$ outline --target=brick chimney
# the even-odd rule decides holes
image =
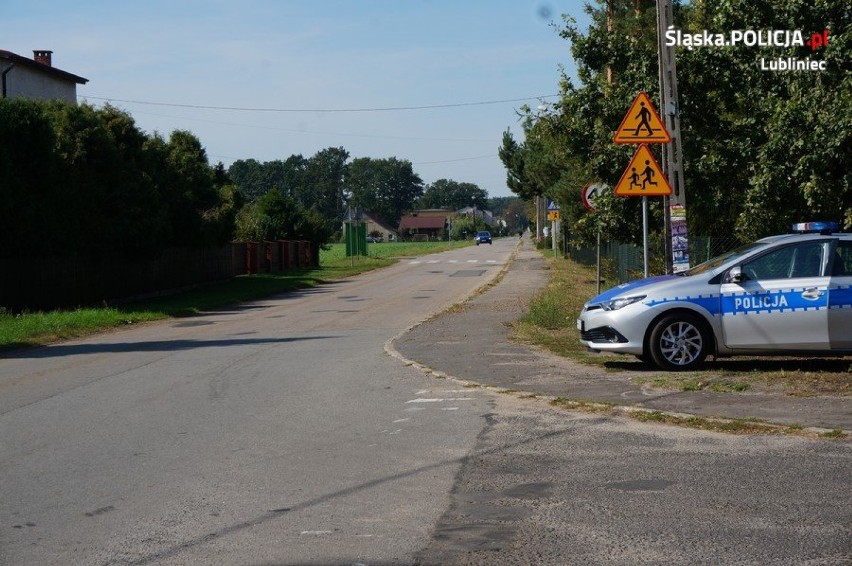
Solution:
[[[49,67],[52,67],[52,50],[34,50],[33,52],[34,56],[33,57],[36,62],[43,64]]]

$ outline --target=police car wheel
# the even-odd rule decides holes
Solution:
[[[696,316],[686,313],[677,313],[662,318],[656,325],[652,331],[649,342],[651,358],[655,364],[665,370],[693,370],[702,363],[708,354],[710,342],[702,320]]]

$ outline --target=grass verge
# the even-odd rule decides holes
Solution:
[[[840,396],[852,396],[852,357],[825,358],[773,357],[741,357],[708,361],[699,372],[663,372],[630,356],[591,353],[579,341],[575,323],[585,302],[596,294],[595,268],[559,258],[545,257],[549,264],[551,277],[548,285],[532,300],[528,313],[514,325],[512,337],[518,341],[539,346],[561,356],[610,371],[630,372],[634,382],[672,390],[689,391],[706,390],[720,392],[770,391],[799,396],[829,395]],[[605,291],[610,285],[604,285],[600,288]]]
[[[848,436],[841,430],[831,430],[823,432],[815,432],[798,425],[774,425],[755,419],[724,419],[695,416],[682,416],[659,411],[637,410],[626,410],[615,405],[603,403],[593,403],[558,397],[550,401],[550,405],[569,410],[581,410],[587,412],[623,415],[641,422],[665,424],[709,431],[748,435],[761,434],[784,435],[791,434],[809,436],[816,436],[829,439],[844,439]]]
[[[40,345],[118,327],[172,317],[188,316],[245,301],[255,300],[281,293],[320,285],[327,281],[338,280],[392,264],[400,258],[436,253],[470,245],[468,242],[371,243],[367,257],[346,258],[344,244],[335,244],[320,254],[320,268],[301,270],[280,274],[263,274],[243,276],[170,295],[120,304],[38,312],[11,313],[0,308],[0,351]]]

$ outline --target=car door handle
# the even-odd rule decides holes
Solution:
[[[806,299],[815,300],[823,296],[825,292],[816,288],[809,288],[802,292],[802,297]]]

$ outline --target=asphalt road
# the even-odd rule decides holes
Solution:
[[[475,443],[492,403],[487,395],[458,391],[386,356],[382,345],[401,331],[465,297],[497,274],[515,248],[511,241],[410,260],[354,279],[196,317],[151,324],[7,355],[0,360],[0,564],[260,564],[403,563],[426,544],[432,527],[444,511],[456,473]]]
[[[497,358],[517,375],[533,361],[530,352],[492,349],[468,335],[438,330],[459,313],[430,318],[496,276],[517,245],[512,239],[434,256],[405,260],[397,266],[331,285],[196,317],[142,326],[0,357],[0,564],[848,564],[852,559],[852,514],[850,506],[852,443],[793,437],[723,435],[551,408],[542,400],[502,394],[417,369],[385,353],[419,335],[434,350],[453,352],[456,366],[479,368],[483,359]],[[535,286],[506,295],[503,283],[477,299],[522,304]],[[503,281],[523,274],[525,262],[515,262]],[[558,383],[557,371],[536,382]]]

